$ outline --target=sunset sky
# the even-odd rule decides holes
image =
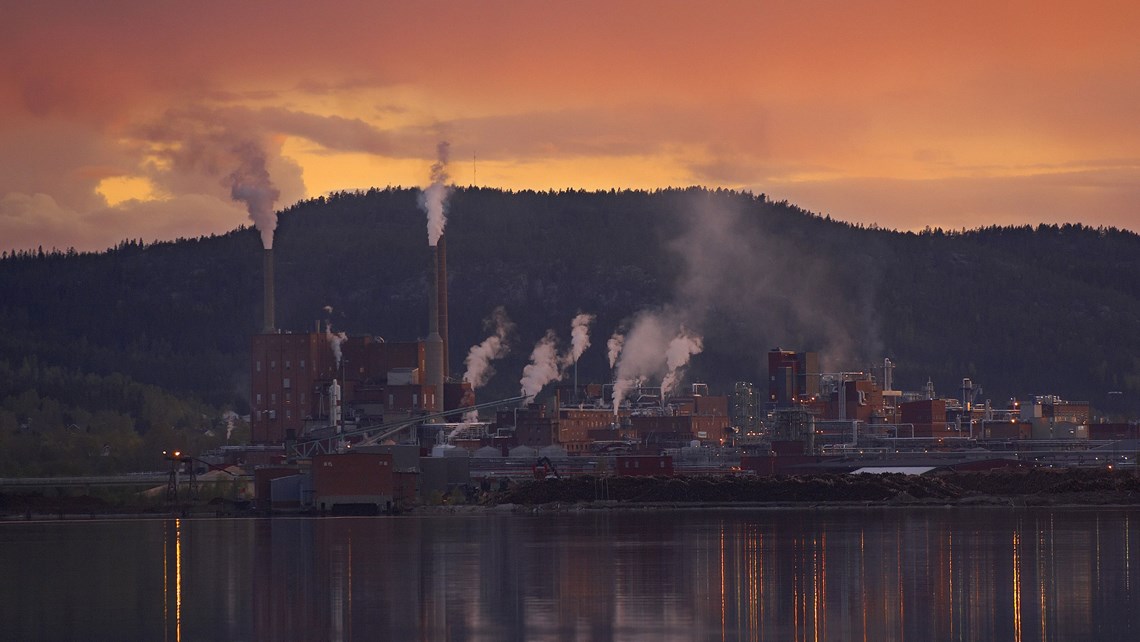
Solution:
[[[609,189],[701,185],[752,190],[839,219],[899,229],[1072,221],[1140,230],[1140,4],[1132,0],[1078,2],[978,2],[758,0],[743,2],[599,1],[199,2],[7,0],[0,13],[0,250],[59,247],[98,251],[128,237],[150,240],[224,232],[250,221],[242,204],[232,201],[226,179],[239,166],[239,148],[264,151],[281,209],[300,199],[338,190],[427,185],[438,140],[450,141],[452,182],[513,189]]]

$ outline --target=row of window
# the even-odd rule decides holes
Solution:
[[[261,372],[262,368],[262,360],[255,360],[255,372]],[[269,369],[272,370],[276,369],[277,365],[277,360],[269,360]],[[306,360],[299,360],[299,368],[303,370],[306,369]],[[288,370],[291,369],[291,361],[287,359],[284,363],[284,369]]]

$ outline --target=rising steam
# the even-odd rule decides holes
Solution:
[[[465,360],[466,370],[462,379],[470,385],[472,389],[480,388],[486,384],[494,373],[491,361],[500,359],[509,353],[508,337],[514,328],[514,324],[508,317],[504,308],[500,306],[493,311],[492,318],[486,321],[486,325],[493,326],[493,334],[489,336],[481,343],[471,347]]]
[[[342,360],[342,345],[347,339],[347,334],[343,332],[333,333],[331,320],[326,322],[326,330],[325,334],[331,349],[335,358],[336,366],[338,369]],[[325,309],[330,315],[332,311],[331,306],[326,306]]]
[[[607,343],[609,365],[611,370],[615,367],[623,346],[625,340],[625,336],[620,330],[614,332],[608,340]]]
[[[666,353],[666,363],[668,370],[662,381],[661,390],[663,398],[671,394],[675,388],[683,372],[683,368],[688,364],[691,356],[698,354],[703,350],[703,342],[702,338],[691,333],[683,324],[679,333],[670,343]]]
[[[635,318],[629,331],[620,343],[620,354],[617,358],[613,402],[615,416],[630,391],[655,379],[662,379],[662,395],[666,394],[674,388],[691,356],[703,350],[703,339],[680,322],[675,311],[644,311]]]
[[[449,154],[449,142],[443,141],[438,144],[437,151],[437,162],[431,166],[431,183],[420,195],[420,207],[427,213],[427,226],[429,246],[435,247],[443,233],[446,223],[446,200],[451,190],[447,183],[449,177],[446,171]]]
[[[529,398],[535,397],[546,384],[561,378],[562,372],[557,352],[557,337],[552,330],[548,330],[546,334],[535,346],[530,357],[530,364],[524,368],[522,380],[520,381],[521,393]]]
[[[589,327],[595,319],[593,314],[579,313],[571,322],[571,344],[569,350],[562,356],[561,365],[563,371],[575,364],[583,353],[591,344],[589,334]]]
[[[264,249],[272,249],[277,220],[273,207],[280,195],[279,190],[272,184],[267,167],[266,151],[253,140],[246,140],[234,146],[232,152],[240,165],[226,178],[233,199],[245,203],[250,218],[260,233]]]

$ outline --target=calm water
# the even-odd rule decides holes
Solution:
[[[612,512],[534,516],[498,515],[415,517],[0,523],[0,639],[155,640],[918,640],[1124,640],[1140,634],[1140,510],[922,509]]]

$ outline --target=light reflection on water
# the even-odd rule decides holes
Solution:
[[[1140,630],[1136,568],[1131,564],[1140,510],[951,509],[872,508],[859,510],[726,510],[585,512],[562,514],[368,518],[209,519],[0,523],[0,639],[207,639],[690,640],[974,640],[1130,639]]]

